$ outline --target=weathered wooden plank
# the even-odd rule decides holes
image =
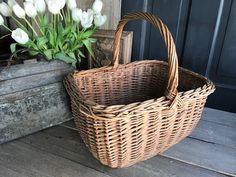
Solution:
[[[222,145],[233,148],[236,148],[236,134],[235,127],[232,127],[220,124],[213,122],[206,121],[201,119],[197,126],[193,132],[190,136],[191,137],[201,140]]]
[[[0,162],[7,168],[15,171],[25,176],[34,177],[60,177],[58,176],[67,177],[95,177],[93,176],[102,177],[110,177],[105,174],[84,166],[78,163],[73,162],[70,160],[60,157],[54,155],[37,149],[18,141],[14,142],[8,143],[0,146]],[[6,177],[11,177],[9,176],[3,176]]]
[[[75,162],[81,163],[87,166],[111,175],[121,177],[128,177],[132,176],[139,177],[145,177],[149,176],[156,177],[162,176],[163,177],[171,176],[182,177],[201,177],[220,176],[224,176],[224,175],[198,167],[160,156],[157,156],[151,159],[144,162],[139,163],[127,168],[121,169],[113,169],[104,166],[100,164],[97,160],[93,158],[91,154],[85,146],[77,132],[73,130],[58,126],[26,137],[19,140],[21,141],[35,147],[48,152],[70,159]]]
[[[26,76],[33,75],[41,73],[44,73],[48,71],[60,70],[68,68],[72,68],[64,62],[57,60],[50,62],[42,62],[23,64],[13,65],[9,67],[0,67],[0,81],[8,80],[10,79],[22,77]]]
[[[202,115],[202,119],[205,120],[221,124],[229,126],[236,127],[236,113],[232,113],[224,111],[223,111],[209,108],[205,108]]]
[[[0,97],[0,144],[8,140],[11,140],[27,134],[32,133],[47,127],[61,123],[71,118],[71,113],[70,113],[68,97],[63,86],[61,82],[41,87],[36,88],[12,94],[6,95]]]
[[[46,72],[34,75],[29,75],[24,77],[20,77],[8,80],[2,81],[0,81],[0,96],[2,95],[9,94],[33,88],[55,83],[63,80],[67,74],[72,72],[74,70],[70,68],[65,68],[67,69],[61,69],[59,70]]]
[[[216,144],[209,143],[189,138],[184,139],[184,140],[172,147],[164,153],[165,156],[176,159],[203,167],[216,171],[228,174],[236,175],[236,151],[235,149],[220,145]]]
[[[208,121],[200,121],[199,128],[195,128],[197,132],[194,132],[191,136],[194,138],[198,138],[204,140],[200,141],[189,138],[187,138],[183,141],[173,147],[168,151],[164,154],[168,155],[168,157],[173,158],[187,162],[191,164],[195,164],[204,167],[214,170],[218,171],[232,174],[236,174],[236,150],[229,147],[223,143],[228,143],[228,146],[233,146],[235,143],[235,136],[236,132],[229,127],[229,131],[226,126],[223,130],[218,130],[220,125],[214,124],[210,122],[210,126],[206,123],[204,123]],[[68,121],[61,126],[72,127],[70,128],[75,129],[74,121]],[[211,127],[210,131],[214,131],[215,135],[208,136],[207,127]],[[205,141],[213,142],[213,143],[203,142]],[[231,132],[228,135],[227,132]],[[219,134],[220,138],[217,137]],[[224,138],[225,140],[220,139]],[[186,148],[186,152],[184,151]],[[220,145],[217,144],[224,144]],[[225,134],[224,132],[225,129]]]
[[[115,30],[97,30],[93,35],[93,37],[97,39],[96,43],[92,45],[95,57],[94,59],[90,54],[89,57],[89,68],[107,66],[111,64],[113,59],[113,45],[115,33]],[[120,47],[119,59],[119,63],[124,64],[130,63],[131,61],[132,47],[133,36],[133,32],[127,31],[123,31],[121,36]]]
[[[0,162],[0,176],[3,177],[27,177],[25,176],[24,176],[18,173],[13,170],[9,169],[3,166],[5,165]]]

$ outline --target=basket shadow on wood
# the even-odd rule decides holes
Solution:
[[[147,159],[164,151],[184,138],[189,135],[199,120],[208,95],[214,91],[214,86],[212,82],[206,78],[200,75],[179,67],[175,46],[171,34],[161,20],[150,14],[146,13],[132,13],[123,17],[117,28],[114,44],[114,66],[72,73],[65,80],[65,84],[68,92],[71,98],[72,109],[76,125],[81,136],[86,145],[94,156],[103,164],[115,168],[127,167],[133,164]],[[135,62],[129,64],[119,65],[118,60],[120,38],[124,26],[128,21],[135,19],[145,19],[152,23],[160,32],[167,46],[169,59],[168,64],[166,62],[151,60],[147,60]]]

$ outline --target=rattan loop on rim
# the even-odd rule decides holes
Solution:
[[[169,69],[168,76],[168,80],[167,87],[165,92],[165,96],[169,99],[174,99],[177,94],[178,80],[178,58],[176,53],[176,49],[172,36],[167,27],[160,19],[149,13],[137,12],[133,13],[131,13],[127,15],[123,16],[118,25],[116,30],[114,42],[113,47],[113,54],[114,52],[113,61],[114,67],[118,67],[119,63],[119,60],[120,40],[123,30],[124,27],[127,22],[131,20],[143,19],[148,21],[156,27],[160,31],[161,35],[164,40],[167,47],[168,57]]]

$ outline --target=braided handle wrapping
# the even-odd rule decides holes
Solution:
[[[172,36],[167,27],[160,19],[149,13],[137,12],[133,13],[131,13],[127,15],[123,16],[118,25],[116,30],[114,42],[113,47],[113,54],[114,52],[113,61],[114,67],[118,67],[119,63],[119,59],[120,41],[124,26],[128,21],[133,20],[141,19],[149,21],[150,23],[156,27],[160,31],[161,35],[165,42],[167,48],[168,54],[168,63],[169,67],[168,76],[168,80],[167,87],[165,92],[165,96],[169,99],[173,99],[175,98],[177,94],[178,78],[178,59],[176,51],[176,48]]]

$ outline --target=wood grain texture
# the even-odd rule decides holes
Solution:
[[[198,124],[196,128],[190,136],[191,137],[201,140],[206,141],[212,143],[214,143],[229,147],[234,148],[235,148],[236,151],[236,136],[235,127],[231,127],[219,124],[216,123],[203,120],[201,120]]]
[[[11,169],[4,167],[4,165],[1,161],[0,164],[0,176],[3,177],[25,177],[25,176]]]
[[[34,75],[38,74],[52,71],[65,69],[67,68],[71,68],[70,66],[63,62],[58,60],[54,61],[48,62],[38,62],[34,63],[22,64],[13,65],[9,67],[0,67],[0,81],[3,81],[17,78],[21,77],[25,77],[30,75]]]
[[[66,76],[67,75],[73,71],[73,69],[71,68],[68,68],[64,69],[42,73],[35,75],[29,75],[25,77],[20,77],[13,79],[2,81],[0,81],[0,91],[1,95],[9,94],[22,91],[25,90],[39,87],[44,86],[58,82],[61,82]]]
[[[67,95],[61,82],[41,87],[30,89],[24,91],[1,96],[0,97],[0,144],[7,141],[35,132],[47,127],[58,124],[70,119],[71,115],[69,107],[69,103]]]
[[[164,153],[165,156],[176,159],[203,167],[216,171],[228,174],[236,175],[236,150],[231,148],[230,148],[220,145],[209,143],[202,141],[189,138],[184,139],[184,140],[172,147]]]
[[[93,44],[93,49],[95,57],[90,56],[89,54],[89,68],[99,67],[111,65],[113,61],[113,45],[115,33],[115,30],[99,30],[93,34],[93,37],[97,39],[96,43]],[[133,39],[133,33],[128,31],[124,31],[122,34],[121,39],[119,62],[121,64],[126,64],[131,62],[132,43]]]
[[[139,177],[167,177],[171,176],[182,177],[212,177],[214,176],[219,177],[223,177],[224,175],[198,167],[181,162],[161,156],[157,156],[149,160],[134,165],[128,168],[120,169],[113,169],[104,166],[100,164],[97,160],[93,158],[91,154],[85,146],[77,132],[64,127],[57,126],[36,134],[28,136],[20,140],[25,143],[40,149],[71,160],[73,161],[95,169],[101,172],[106,173],[112,176],[123,177],[128,177],[132,176]]]
[[[22,176],[29,177],[87,177],[95,177],[93,176],[102,177],[109,177],[109,175],[104,174],[87,167],[83,166],[68,159],[63,158],[37,149],[25,144],[18,141],[8,143],[0,146],[0,162],[3,167],[7,168],[14,171],[18,173]],[[6,177],[11,177],[9,176],[3,176]]]
[[[194,132],[189,136],[193,138],[187,138],[164,153],[167,157],[177,159],[181,161],[210,169],[221,172],[231,174],[236,174],[236,160],[235,139],[236,135],[235,128],[230,126],[226,126],[227,122],[234,123],[234,117],[232,117],[234,114],[207,108],[205,108],[205,114],[203,114],[202,119],[194,131]],[[70,128],[75,129],[74,121],[68,121],[62,125]],[[217,115],[222,119],[218,119]],[[222,125],[221,123],[226,124],[226,125]],[[225,119],[224,116],[224,112],[225,113]]]
[[[66,75],[75,69],[61,61],[43,62],[36,62],[32,63],[27,60],[27,64],[20,64],[9,67],[0,67],[0,72],[0,144],[7,141],[35,132],[47,127],[61,123],[70,119],[71,116],[68,97],[62,83],[62,81]]]
[[[234,113],[218,110],[209,108],[205,108],[207,109],[204,109],[202,116],[203,121],[204,120],[213,122],[224,125],[234,127],[236,128],[236,113]]]

